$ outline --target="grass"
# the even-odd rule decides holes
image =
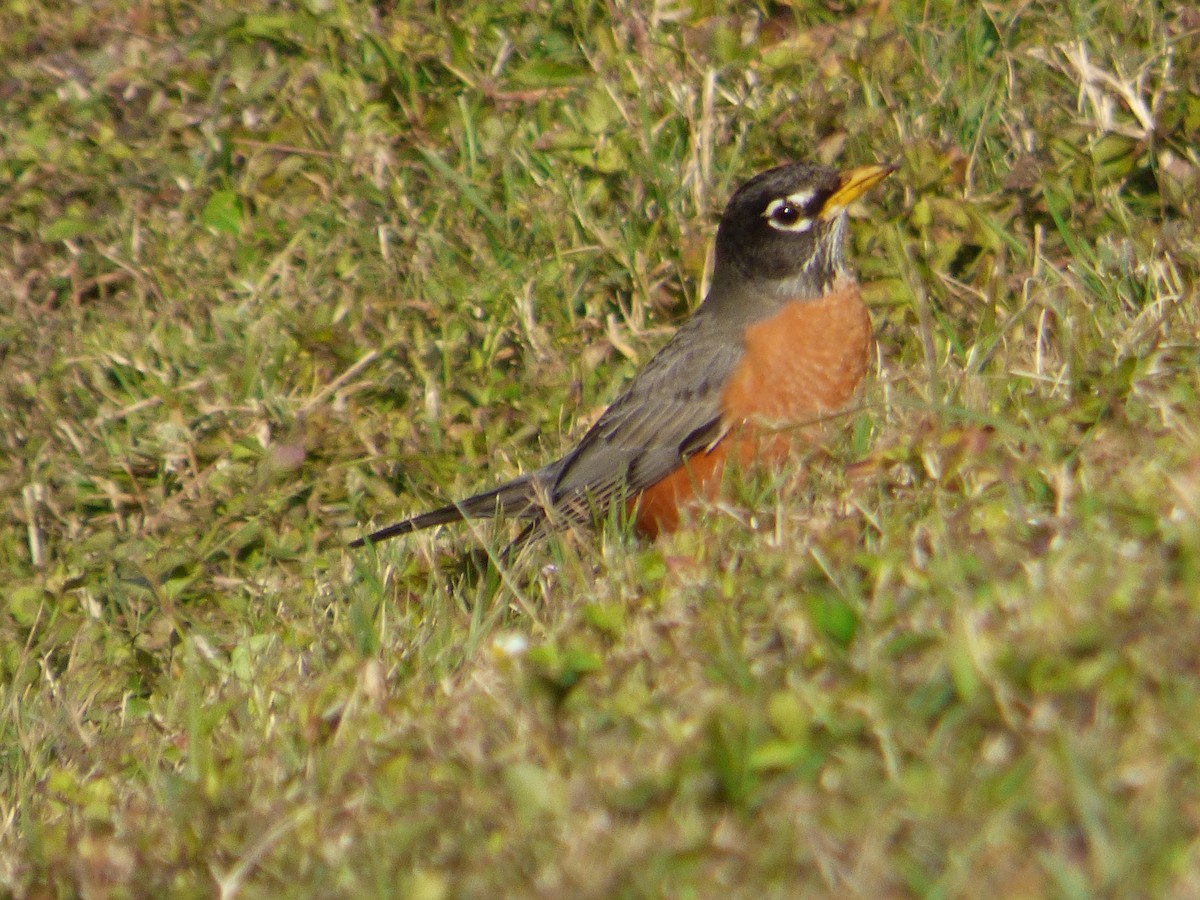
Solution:
[[[0,13],[5,128],[0,138],[0,481],[8,510],[0,535],[0,884],[7,895],[60,896],[1195,896],[1200,890],[1200,323],[1194,295],[1199,268],[1200,20],[1189,8],[1143,2],[806,4],[503,2],[466,10],[426,3],[157,4],[107,0],[91,4],[9,2]],[[879,354],[863,404],[833,443],[781,475],[750,480],[687,528],[656,543],[637,542],[613,522],[595,535],[543,543],[510,570],[474,573],[465,558],[505,535],[459,527],[349,554],[343,544],[365,528],[538,465],[567,446],[701,298],[715,219],[734,184],[767,165],[799,156],[846,166],[895,159],[902,170],[854,216],[849,250],[869,290]]]

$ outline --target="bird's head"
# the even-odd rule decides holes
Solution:
[[[814,163],[792,163],[767,170],[750,179],[735,192],[721,217],[716,240],[716,267],[714,285],[729,277],[744,285],[753,284],[790,299],[821,296],[843,269],[843,241],[848,205],[895,170],[895,165],[871,165],[840,171]]]

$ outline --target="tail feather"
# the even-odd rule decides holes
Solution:
[[[459,521],[469,518],[487,518],[500,516],[514,518],[540,514],[542,508],[538,500],[537,487],[534,479],[540,472],[518,478],[490,490],[451,504],[426,512],[384,528],[350,542],[349,548],[357,548],[369,543],[374,544],[393,537],[440,525]]]

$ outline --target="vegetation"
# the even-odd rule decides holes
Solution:
[[[0,892],[30,896],[532,896],[1193,897],[1200,893],[1200,257],[1200,17],[1190,5],[1133,0],[979,5],[958,0],[817,4],[555,0],[477,4],[300,0],[276,3],[9,0],[0,12],[0,393],[0,597]],[[540,544],[504,571],[472,565],[473,548],[501,546],[509,532],[475,524],[347,553],[364,529],[537,466],[568,446],[701,298],[714,223],[732,188],[755,171],[794,157],[846,166],[893,160],[902,170],[855,209],[849,251],[868,289],[879,347],[871,384],[839,436],[784,473],[755,475],[674,536],[642,543],[618,524]]]

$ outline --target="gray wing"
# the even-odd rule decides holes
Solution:
[[[546,466],[492,489],[392,525],[351,542],[351,547],[470,517],[502,516],[532,520],[506,551],[506,555],[561,523],[584,523],[616,501],[650,486],[674,471],[688,455],[718,443],[725,431],[721,407],[721,392],[743,356],[743,345],[722,334],[702,307],[650,361],[568,455]]]
[[[677,469],[688,455],[719,442],[726,427],[722,420],[721,395],[744,353],[741,340],[732,341],[715,329],[713,317],[697,312],[650,361],[560,464],[550,497],[555,508],[574,521],[591,516],[591,510],[604,510],[617,498],[647,488]]]

